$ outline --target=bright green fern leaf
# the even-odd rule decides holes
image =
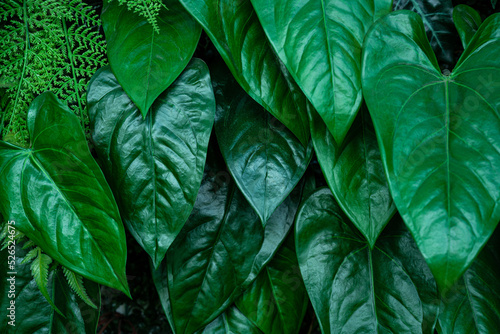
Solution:
[[[62,313],[56,306],[50,297],[48,291],[48,284],[49,266],[52,261],[51,257],[43,253],[41,249],[38,247],[35,249],[37,253],[31,265],[32,274],[39,289],[42,294],[57,313],[58,313],[65,318],[65,317]]]
[[[157,23],[157,17],[159,13],[162,6],[166,8],[161,0],[118,0],[120,5],[127,4],[127,9],[142,16],[146,18],[148,22],[152,25],[156,33],[160,33],[159,27]]]
[[[83,277],[71,271],[65,267],[63,267],[63,272],[67,280],[69,285],[76,294],[88,305],[95,309],[97,309],[97,307],[91,300],[87,293],[83,284]]]
[[[33,248],[26,254],[24,258],[21,262],[21,264],[25,264],[30,262],[37,257],[39,252],[39,248]]]

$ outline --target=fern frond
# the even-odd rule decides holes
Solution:
[[[91,300],[87,293],[83,283],[83,277],[71,271],[65,267],[63,267],[63,272],[67,280],[70,287],[86,304],[95,309],[97,309],[97,307]]]
[[[33,248],[26,254],[24,258],[21,262],[21,264],[25,264],[30,262],[37,257],[39,252],[39,248]]]
[[[152,25],[156,33],[161,33],[158,25],[157,18],[162,7],[165,7],[161,0],[118,0],[120,6],[126,4],[128,10],[137,13],[147,19],[148,23]]]
[[[12,241],[20,242],[25,236],[23,233],[16,229],[14,230],[15,232],[13,235],[9,233],[8,224],[4,224],[0,232],[0,242],[1,246],[0,247],[0,251],[2,251],[6,249],[7,248],[9,244],[9,240],[14,240]]]
[[[22,247],[23,251],[24,250],[28,248],[36,246],[35,245],[35,243],[31,240],[28,239],[24,244]]]
[[[50,297],[48,291],[48,284],[49,266],[52,261],[51,257],[43,253],[41,249],[38,247],[34,250],[36,250],[36,254],[31,265],[32,274],[39,289],[42,294],[55,311],[65,318],[61,311],[59,310]]]

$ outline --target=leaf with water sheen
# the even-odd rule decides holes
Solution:
[[[464,5],[457,5],[453,10],[453,19],[456,28],[459,34],[464,48],[466,48],[479,28],[482,22],[482,20],[479,13],[471,7]]]
[[[100,70],[95,74],[89,85],[88,100],[91,133],[98,159],[117,201],[122,217],[130,232],[151,257],[155,266],[159,265],[169,247],[181,229],[192,210],[203,174],[208,144],[214,120],[215,102],[208,69],[204,62],[195,58],[179,77],[155,102],[145,119],[123,90],[108,67]]]
[[[389,15],[377,22],[366,38],[363,71],[363,84],[367,105],[375,125],[384,165],[394,200],[399,211],[414,237],[441,288],[445,289],[454,283],[466,270],[491,235],[500,219],[500,179],[497,174],[500,169],[500,88],[498,55],[500,51],[500,14],[495,14],[486,20],[471,41],[452,73],[448,76],[442,75],[433,52],[426,36],[422,20],[417,14],[407,11],[400,11]]]

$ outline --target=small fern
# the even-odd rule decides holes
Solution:
[[[88,130],[88,117],[86,112],[85,97],[86,85],[93,73],[100,67],[106,64],[105,54],[106,50],[104,38],[99,34],[100,21],[97,14],[81,0],[5,0],[0,3],[0,61],[0,87],[6,87],[9,100],[6,110],[2,110],[2,139],[28,146],[28,134],[26,122],[26,113],[30,102],[39,94],[48,90],[53,91],[62,100],[80,117],[82,125]]]
[[[127,4],[127,9],[142,16],[147,19],[148,23],[152,25],[156,33],[161,33],[158,25],[157,18],[162,7],[166,8],[166,7],[161,0],[118,0],[120,5]]]
[[[93,303],[88,295],[87,296],[86,290],[83,284],[83,277],[71,271],[65,267],[63,267],[63,272],[67,280],[69,285],[76,294],[88,305],[97,310],[97,306]]]

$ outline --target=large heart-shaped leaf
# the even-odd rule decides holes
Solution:
[[[478,333],[496,333],[500,327],[500,281],[499,241],[497,233],[497,238],[489,242],[460,280],[447,291],[443,292],[442,297],[443,302],[439,318],[439,332],[445,334]]]
[[[411,235],[399,219],[395,219],[392,229],[383,233],[372,251],[367,243],[346,220],[329,189],[324,188],[314,192],[300,207],[296,221],[296,240],[298,260],[303,279],[323,333],[432,333],[438,309],[437,288],[431,273],[414,242]]]
[[[196,333],[201,334],[262,334],[263,332],[250,321],[236,306],[232,305],[233,306],[228,307],[224,313],[223,313],[203,329]]]
[[[452,16],[453,7],[452,0],[394,0],[394,10],[411,10],[419,14],[422,18],[424,22],[426,31],[432,47],[436,54],[439,61],[444,67],[449,68],[453,66],[455,59],[454,53],[458,42]]]
[[[256,101],[271,113],[294,133],[304,146],[307,146],[309,138],[309,131],[306,108],[307,100],[285,67],[273,51],[251,4],[250,0],[180,0],[191,14],[195,17],[205,30],[241,87]]]
[[[477,11],[470,7],[466,5],[457,5],[453,10],[453,20],[462,42],[464,48],[466,48],[479,28],[482,22],[481,16]]]
[[[99,70],[90,82],[88,93],[88,101],[91,132],[99,162],[115,195],[122,217],[130,232],[151,257],[155,266],[159,265],[169,247],[181,229],[192,210],[203,174],[208,143],[214,120],[215,104],[208,68],[201,60],[194,59],[176,81],[156,101],[145,119],[123,90],[108,67]]]
[[[215,128],[219,146],[230,171],[234,178],[239,188],[263,221],[265,223],[280,204],[295,187],[305,172],[312,155],[312,144],[305,148],[287,128],[248,96],[231,77],[230,73],[222,68],[213,71],[217,108]]]
[[[186,224],[168,251],[165,259],[157,270],[153,272],[154,281],[168,319],[176,334],[192,333],[203,328],[221,314],[255,279],[260,271],[272,257],[287,234],[293,222],[300,196],[299,188],[280,206],[266,224],[264,225],[232,181],[228,173],[212,168],[208,168],[200,189],[193,212]]]
[[[329,186],[336,199],[344,212],[365,237],[372,249],[378,236],[396,211],[385,175],[378,145],[372,122],[366,108],[363,106],[359,114],[342,145],[337,145],[324,123],[314,109],[309,109],[311,129],[311,135],[318,161]]]
[[[49,256],[69,269],[91,280],[120,290],[129,295],[125,274],[126,254],[125,233],[113,195],[99,167],[92,157],[87,144],[86,139],[77,117],[50,92],[46,92],[37,97],[32,103],[28,111],[28,128],[31,140],[31,147],[26,149],[4,142],[0,142],[0,183],[5,186],[0,195],[0,206],[2,215],[8,219],[16,221],[16,227],[45,251]]]
[[[15,264],[11,271],[7,249],[0,252],[0,288],[2,292],[0,300],[0,315],[2,320],[0,324],[0,332],[5,334],[16,333],[43,333],[78,334],[95,334],[99,317],[99,310],[91,307],[78,298],[68,285],[61,270],[50,271],[49,280],[49,292],[55,304],[63,313],[65,318],[61,317],[49,304],[40,292],[30,271],[30,264],[21,264],[26,255],[26,251],[16,244],[15,253]],[[100,292],[99,285],[91,281],[85,280],[84,282],[87,293],[96,305],[100,306]],[[14,301],[15,315],[9,318],[11,301]],[[11,282],[14,282],[14,292],[11,291]],[[14,276],[14,280],[6,280]],[[15,321],[9,324],[14,318]],[[14,275],[9,274],[14,271]]]
[[[265,31],[276,52],[325,122],[337,143],[341,144],[349,129],[361,104],[362,99],[361,86],[361,48],[365,34],[373,22],[391,10],[392,0],[352,0],[348,1],[320,0],[251,0]]]
[[[396,206],[407,224],[441,288],[446,288],[462,275],[490,236],[500,219],[500,179],[497,174],[500,169],[500,82],[496,76],[500,70],[500,64],[497,56],[500,52],[500,15],[496,14],[485,21],[463,54],[457,66],[449,76],[442,75],[425,33],[422,19],[414,12],[400,11],[389,15],[377,22],[366,38],[363,71],[363,83],[368,107],[375,125],[384,164]]]
[[[155,100],[162,92],[170,86],[188,63],[196,48],[202,29],[177,0],[164,0],[157,18],[158,31],[148,22],[147,18],[134,11],[128,10],[126,5],[119,5],[118,1],[105,0],[101,16],[107,45],[107,53],[111,68],[122,87],[139,109],[144,117]]]
[[[287,334],[294,334],[298,333],[303,319],[306,312],[309,300],[302,280],[295,250],[294,239],[294,234],[291,232],[287,238],[273,258],[261,272],[255,281],[235,303],[239,310],[259,328],[263,333],[270,334],[276,333]]]

